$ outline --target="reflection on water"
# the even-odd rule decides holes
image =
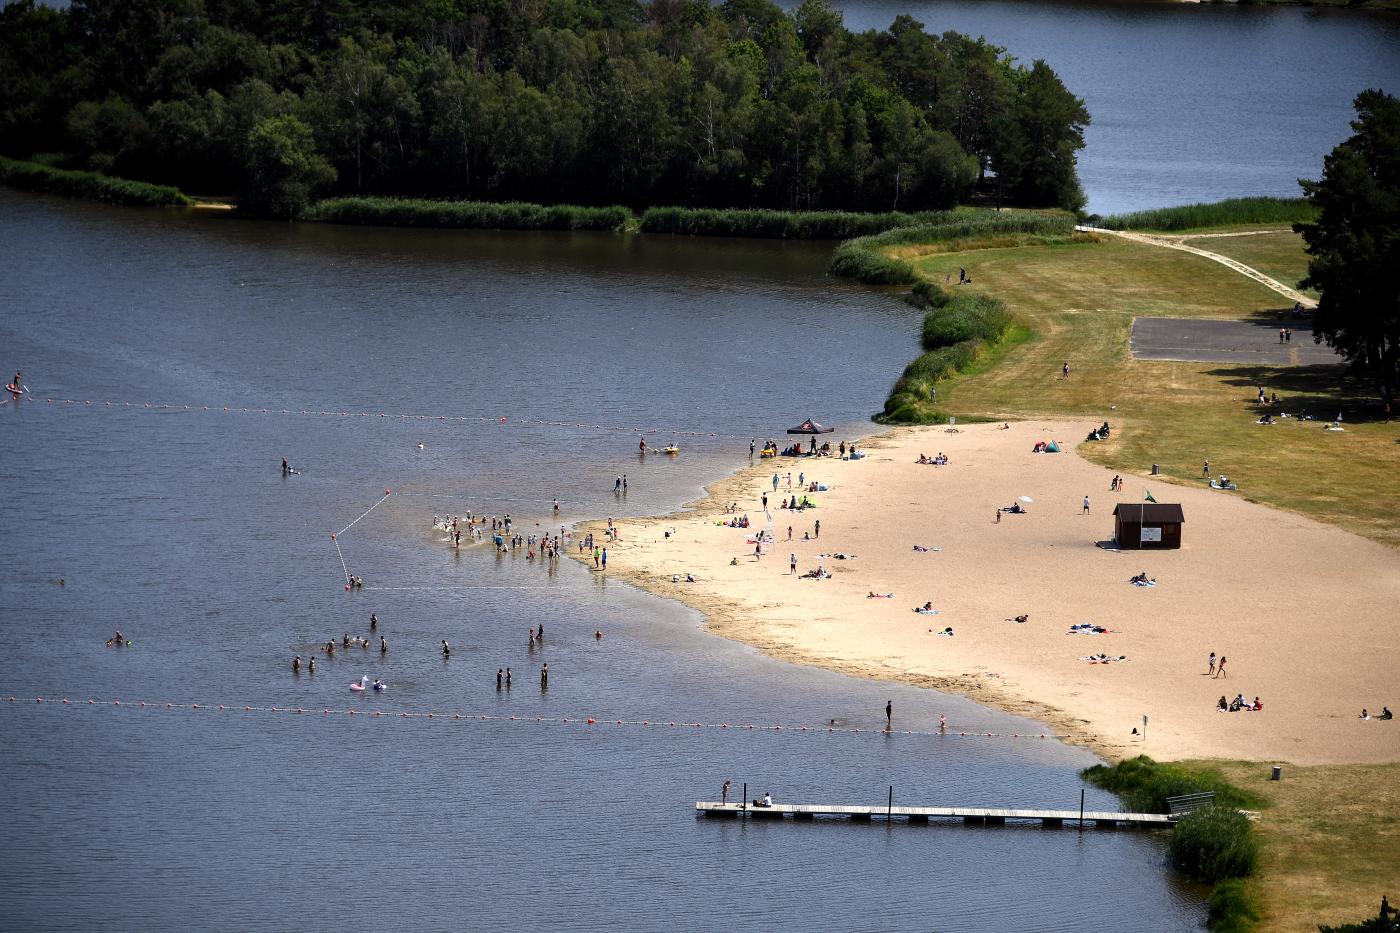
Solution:
[[[700,632],[696,615],[566,562],[555,569],[476,548],[451,553],[427,527],[434,512],[509,512],[527,533],[550,524],[549,501],[561,499],[564,519],[670,510],[747,457],[747,436],[772,434],[808,415],[854,425],[876,406],[909,350],[918,314],[886,297],[823,279],[825,247],[566,235],[437,234],[242,223],[75,204],[0,191],[0,346],[40,397],[136,401],[136,408],[28,403],[0,407],[9,562],[0,571],[0,615],[7,629],[4,695],[505,714],[522,721],[490,722],[72,706],[0,707],[5,812],[0,927],[27,929],[347,928],[934,929],[1082,929],[1089,910],[1098,928],[1196,929],[1204,916],[1200,898],[1163,871],[1160,838],[1132,832],[822,824],[747,825],[696,821],[691,806],[727,780],[785,800],[900,801],[1075,806],[1087,753],[1049,741],[535,724],[533,716],[879,725],[892,698],[898,725],[927,729],[941,713],[968,731],[1036,731],[1035,725],[934,694],[790,667]],[[634,433],[519,424],[534,419],[701,430],[726,436],[683,439],[680,458],[638,458]],[[344,633],[365,635],[373,611],[391,650],[344,649],[296,677],[289,661]],[[398,492],[340,538],[349,569],[377,588],[349,593],[330,539],[388,489]],[[259,409],[487,416],[487,422],[260,413]],[[362,674],[389,682],[385,695],[351,695]],[[543,623],[547,641],[531,652],[525,629]],[[133,640],[130,649],[103,648],[115,628]],[[497,692],[494,671],[510,665],[514,687]],[[193,405],[193,411],[144,410],[143,401]],[[613,497],[612,477],[626,471],[628,497]],[[304,472],[283,479],[282,455]]]

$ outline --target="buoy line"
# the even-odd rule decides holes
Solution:
[[[1009,739],[1060,739],[1052,733],[990,732],[959,730],[953,728],[929,730],[887,730],[827,725],[791,724],[721,723],[679,720],[640,720],[582,716],[570,717],[553,717],[467,713],[458,710],[450,711],[393,710],[315,706],[264,706],[258,705],[108,700],[95,698],[75,700],[53,697],[21,697],[10,695],[3,707],[14,709],[44,705],[71,708],[101,707],[174,712],[233,712],[289,714],[298,716],[386,718],[552,725],[567,725],[718,730],[727,732],[865,735],[894,735],[914,737]]]

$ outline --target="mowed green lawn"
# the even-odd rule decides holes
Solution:
[[[1000,355],[995,364],[939,386],[940,406],[959,416],[999,419],[1072,416],[1111,421],[1117,428],[1108,442],[1084,444],[1080,453],[1117,472],[1147,476],[1154,462],[1171,481],[1199,484],[1204,459],[1239,483],[1241,496],[1337,524],[1393,546],[1400,546],[1400,423],[1364,422],[1356,385],[1343,381],[1340,367],[1305,368],[1132,360],[1128,345],[1134,316],[1202,317],[1236,319],[1279,314],[1292,303],[1253,281],[1203,257],[1105,236],[1100,242],[979,250],[912,258],[920,272],[941,283],[966,268],[975,289],[1000,298],[1034,332],[1032,338]],[[1285,422],[1270,428],[1255,425],[1254,390],[1259,384],[1280,395],[1279,411],[1307,411],[1322,420],[1344,411],[1345,433],[1324,432],[1322,422]],[[1070,379],[1059,378],[1064,362],[1071,364]]]
[[[1307,260],[1301,236],[1290,231],[1278,231],[1235,236],[1187,237],[1184,241],[1190,245],[1217,253],[1244,263],[1294,289],[1307,272]],[[1316,298],[1318,293],[1309,289],[1303,292]]]

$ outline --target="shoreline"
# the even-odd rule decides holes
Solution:
[[[1376,733],[1391,723],[1346,723],[1362,707],[1390,702],[1387,672],[1373,648],[1386,600],[1400,600],[1400,581],[1390,549],[1339,529],[1206,489],[1168,484],[1165,477],[1125,476],[1122,493],[1107,493],[1111,472],[1082,459],[1074,442],[1094,426],[1087,422],[1022,421],[1003,432],[994,424],[962,426],[955,435],[930,427],[897,427],[857,439],[869,456],[855,463],[829,458],[780,458],[755,462],[705,486],[705,495],[668,514],[617,522],[621,538],[609,544],[611,576],[701,612],[704,629],[783,661],[964,696],[988,707],[1047,724],[1057,738],[1112,762],[1143,753],[1164,760],[1214,758],[1309,765],[1400,762],[1400,735]],[[1310,597],[1284,596],[1284,603],[1331,607],[1340,615],[1328,624],[1343,643],[1309,651],[1310,622],[1281,625],[1249,558],[1221,563],[1213,539],[1222,534],[1246,548],[1261,540],[1324,558]],[[1179,551],[1117,552],[1094,544],[1112,535],[1111,503],[1142,501],[1142,481],[1156,485],[1159,501],[1181,501],[1186,511],[1185,546]],[[758,562],[743,540],[764,525],[757,488],[790,471],[833,482],[813,513],[772,510],[777,541]],[[1017,497],[988,485],[1043,486],[1046,478],[1018,473],[1042,466],[1065,467],[1073,494],[1037,495],[1031,514],[992,523],[994,504]],[[907,480],[952,478],[963,461],[977,461],[977,477],[964,471],[950,504],[930,500],[940,532],[909,498]],[[1217,689],[1263,696],[1266,712],[1216,715],[1212,700]],[[1200,670],[1181,670],[1181,655],[1204,670],[1206,653],[1219,646],[1237,679],[1204,687]],[[1011,579],[983,579],[970,590],[936,580],[947,569],[964,582],[999,562]],[[817,517],[827,520],[818,541],[784,540],[788,522],[806,527]],[[799,554],[799,572],[822,562],[834,577],[821,581],[791,578],[788,552]],[[1030,444],[1043,436],[1059,439],[1066,453],[1027,460]],[[729,501],[755,520],[748,532],[719,525]],[[1068,625],[1086,620],[1122,633],[1067,639]],[[1157,589],[1142,589],[1126,584],[1139,563],[1163,579]],[[1074,526],[1085,491],[1098,503],[1089,534]],[[913,451],[950,453],[950,467],[915,466]],[[1129,661],[1102,667],[1076,659],[1110,649]],[[1359,595],[1353,583],[1385,571],[1390,582]],[[910,611],[935,593],[940,616],[924,617]],[[920,535],[946,552],[904,554]],[[605,538],[606,521],[584,521],[575,532]],[[1149,599],[1159,604],[1166,626],[1138,615]],[[818,560],[825,549],[855,551],[856,561]],[[1156,726],[1145,739],[1131,735],[1145,713]],[[1060,590],[1053,608],[1033,601],[1047,590]],[[1333,698],[1343,677],[1357,702]],[[867,591],[894,592],[893,600],[860,599]],[[1219,570],[1213,588],[1191,578]],[[953,625],[954,638],[933,638],[931,631]],[[1239,634],[1222,634],[1227,619],[1242,628]],[[1028,625],[1008,620],[1029,611]],[[1032,541],[1020,535],[1040,522]]]

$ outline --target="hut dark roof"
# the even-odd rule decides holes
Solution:
[[[1184,514],[1180,504],[1147,503],[1120,503],[1115,507],[1113,515],[1121,517],[1125,521],[1138,524],[1184,523]]]

